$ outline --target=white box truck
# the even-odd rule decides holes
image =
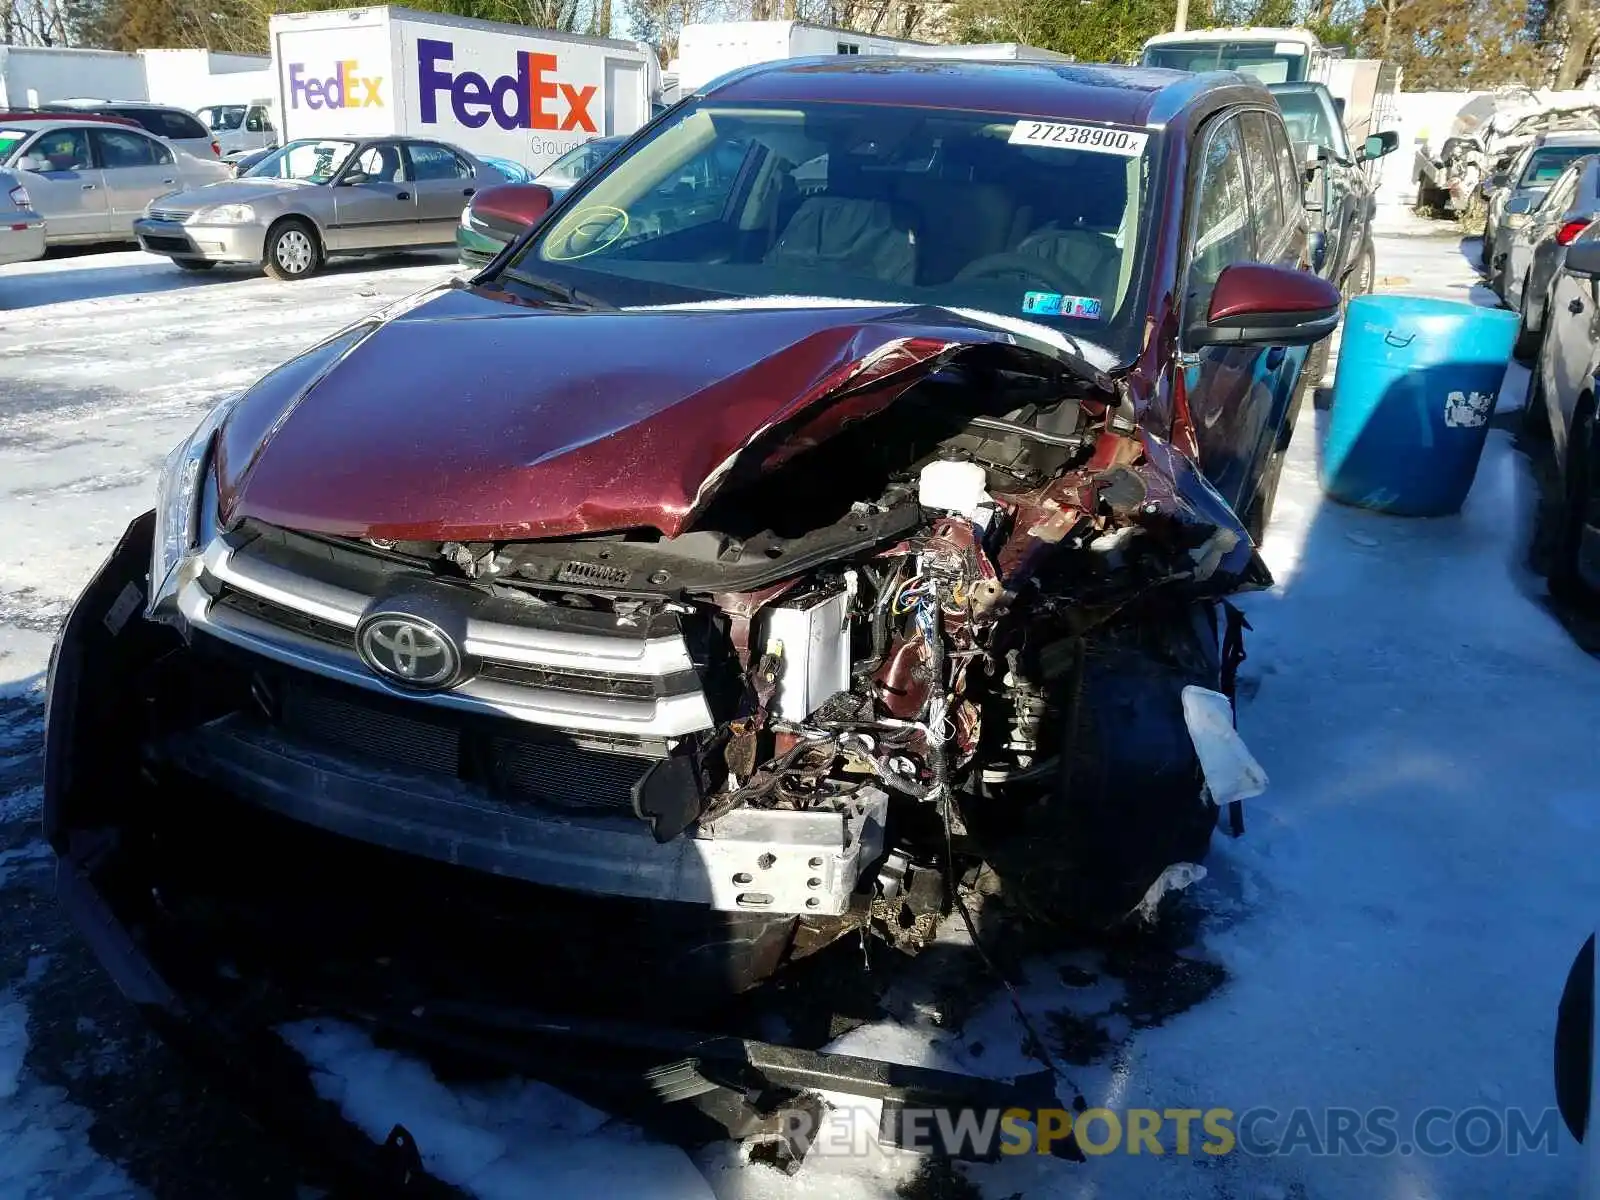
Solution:
[[[480,155],[510,158],[536,171],[592,137],[632,133],[648,121],[659,84],[659,65],[652,48],[642,43],[573,35],[388,6],[374,8],[279,14],[271,17],[270,34],[283,142],[308,137],[408,135],[439,138]]]
[[[798,57],[829,55],[896,55],[904,48],[928,45],[917,41],[837,29],[789,20],[686,23],[680,31],[676,69],[680,95],[686,95],[723,74],[740,67]]]
[[[55,101],[90,95],[111,100],[147,100],[146,67],[140,54],[88,49],[0,45],[0,109],[41,107]]]

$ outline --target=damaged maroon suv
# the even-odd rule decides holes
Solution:
[[[217,407],[166,464],[155,511],[138,519],[73,610],[52,663],[45,806],[65,903],[127,993],[183,1026],[238,1030],[322,1010],[458,1046],[554,1035],[548,1011],[651,1018],[646,1058],[673,1022],[707,1023],[728,999],[849,934],[912,954],[958,906],[987,930],[1030,919],[1101,927],[1143,909],[1205,853],[1219,810],[1241,792],[1201,769],[1201,735],[1223,738],[1239,622],[1223,597],[1271,583],[1256,550],[1301,398],[1306,349],[1336,326],[1339,292],[1307,270],[1299,172],[1270,94],[1242,77],[1064,65],[850,59],[765,65],[726,77],[658,118],[556,205],[536,186],[514,195],[535,224],[474,279],[442,285],[336,334]],[[742,1044],[741,1079],[781,1087],[848,1075],[789,1070]]]

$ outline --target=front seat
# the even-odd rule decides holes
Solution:
[[[806,197],[763,258],[765,264],[811,270],[826,270],[901,285],[913,284],[917,268],[917,246],[912,220],[904,207],[882,200],[827,195]]]

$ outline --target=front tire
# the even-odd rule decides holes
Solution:
[[[1551,441],[1552,434],[1546,394],[1542,381],[1542,352],[1532,366],[1530,380],[1519,433],[1519,440],[1528,445],[1543,445]]]
[[[1538,354],[1543,340],[1543,332],[1530,329],[1528,323],[1529,308],[1532,301],[1530,286],[1532,280],[1525,280],[1523,285],[1518,328],[1511,355],[1520,363],[1530,366]]]
[[[322,261],[322,249],[316,233],[308,223],[291,217],[274,226],[268,235],[265,250],[264,270],[270,277],[282,281],[292,281],[306,278],[315,273]]]

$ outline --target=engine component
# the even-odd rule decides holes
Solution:
[[[982,522],[984,505],[993,505],[986,493],[987,473],[980,463],[940,460],[923,467],[919,475],[918,503],[925,509],[940,510],[961,515],[975,522]]]
[[[779,717],[796,723],[804,720],[832,696],[847,689],[850,680],[849,589],[840,583],[795,594],[764,610],[762,644],[766,652],[780,658],[774,710]]]

